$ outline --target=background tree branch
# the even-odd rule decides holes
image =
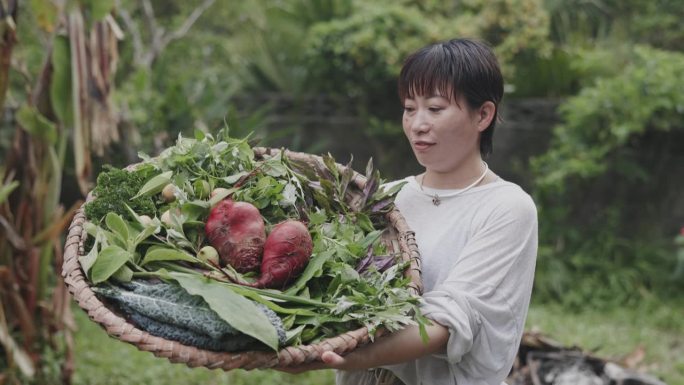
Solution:
[[[171,32],[167,32],[157,21],[152,3],[148,0],[141,1],[144,17],[145,27],[149,32],[147,42],[143,37],[140,26],[134,21],[132,16],[122,5],[120,0],[116,0],[116,6],[126,27],[131,32],[134,54],[134,65],[139,68],[150,69],[152,65],[168,45],[173,41],[183,38],[202,14],[211,6],[215,3],[215,0],[206,0],[191,12],[179,27]]]

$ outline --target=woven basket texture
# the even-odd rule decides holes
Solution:
[[[175,363],[181,363],[191,367],[202,367],[227,370],[238,369],[262,369],[276,367],[293,367],[319,360],[323,351],[334,351],[340,354],[346,354],[358,347],[370,342],[370,335],[365,327],[350,331],[314,344],[285,347],[277,352],[253,351],[231,352],[216,352],[197,348],[155,336],[139,329],[101,302],[91,289],[90,284],[82,271],[78,258],[85,254],[84,244],[87,236],[84,226],[86,220],[83,205],[72,220],[65,243],[62,275],[70,293],[81,308],[112,337],[136,346],[140,350],[150,352],[159,357],[164,357]],[[383,239],[392,251],[399,252],[402,258],[411,263],[405,274],[410,277],[409,289],[418,295],[423,291],[420,270],[420,258],[414,235],[399,211],[395,208],[387,214],[388,227]],[[323,164],[322,158],[315,155],[285,150],[285,155],[288,159],[307,163],[319,167]],[[352,200],[362,192],[366,178],[355,171],[351,182],[357,188],[352,188],[347,198]],[[268,148],[256,147],[254,150],[256,158],[275,155],[279,150]],[[338,165],[339,170],[344,170],[346,166]],[[378,337],[383,333],[380,331],[374,336]]]

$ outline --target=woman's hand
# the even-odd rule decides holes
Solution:
[[[344,367],[347,362],[344,357],[332,351],[327,351],[322,353],[321,357],[321,361],[317,361],[293,367],[275,367],[272,369],[292,374],[299,374],[308,371],[326,369],[344,369]]]
[[[291,368],[287,367],[273,368],[275,369],[294,374],[312,370],[326,369],[357,370],[375,368],[381,366],[401,363],[413,360],[426,355],[445,351],[449,336],[449,329],[433,321],[432,325],[425,326],[429,339],[427,343],[423,343],[417,326],[410,326],[384,337],[378,338],[375,342],[359,348],[344,356],[331,351],[322,352],[321,360],[311,363]]]

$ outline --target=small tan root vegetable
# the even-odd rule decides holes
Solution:
[[[206,263],[209,263],[215,265],[219,265],[219,256],[217,251],[214,247],[210,246],[206,246],[201,248],[197,255],[198,259]]]
[[[176,186],[171,183],[168,183],[163,189],[161,193],[162,199],[164,202],[168,203],[172,202],[176,200],[175,191],[176,193]]]
[[[215,206],[211,210],[205,226],[205,232],[210,243],[218,252],[222,265],[230,265],[238,272],[242,273],[257,271],[261,263],[261,257],[266,236],[264,222],[257,208],[248,202],[236,202],[231,199],[224,199]]]

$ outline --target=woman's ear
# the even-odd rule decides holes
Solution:
[[[477,119],[477,125],[478,131],[482,132],[489,127],[491,123],[494,118],[496,111],[496,105],[490,101],[485,101],[479,109]]]

